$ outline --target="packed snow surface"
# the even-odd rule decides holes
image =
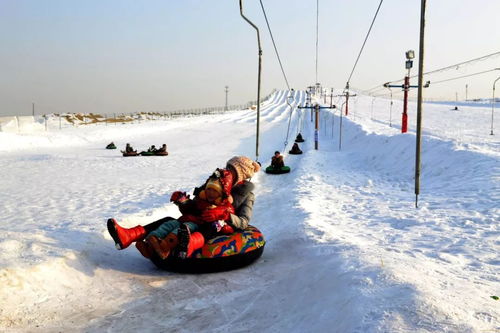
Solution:
[[[190,191],[235,154],[256,158],[256,112],[252,110],[231,111],[223,114],[111,125],[86,125],[59,129],[56,119],[48,122],[48,129],[0,132],[0,327],[0,331],[19,332],[257,332],[500,332],[500,302],[490,296],[500,296],[499,270],[500,266],[500,116],[494,120],[494,135],[490,135],[491,109],[486,105],[468,105],[424,104],[423,118],[422,163],[418,209],[415,205],[414,181],[416,105],[409,105],[409,133],[400,134],[401,102],[396,100],[391,111],[390,100],[359,95],[350,99],[349,115],[341,118],[339,110],[321,110],[319,122],[319,150],[314,150],[314,123],[309,110],[295,109],[291,115],[287,102],[288,91],[279,91],[261,105],[259,159],[267,167],[274,150],[288,151],[299,130],[305,138],[302,155],[284,155],[292,173],[276,176],[259,172],[254,178],[256,199],[252,223],[264,233],[267,242],[263,256],[251,266],[230,272],[197,275],[177,274],[158,270],[151,262],[143,258],[133,246],[118,252],[106,229],[106,219],[113,216],[126,227],[149,223],[165,216],[180,216],[168,199],[174,190]],[[139,150],[167,143],[168,157],[122,157],[119,151],[103,149],[112,140],[122,150],[127,142]],[[297,90],[292,106],[305,105],[306,94]],[[326,107],[331,101],[317,98]],[[343,101],[332,101],[340,107]]]

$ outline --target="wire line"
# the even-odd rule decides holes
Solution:
[[[288,82],[287,77],[283,68],[283,66],[277,49],[272,32],[270,26],[266,13],[262,0],[260,0],[261,7],[264,15],[265,19],[271,38],[275,51],[276,54],[281,68],[282,74],[283,72],[284,79],[288,88],[289,91],[290,89],[290,87]]]
[[[456,64],[431,71],[422,74],[425,75],[433,74],[439,72],[440,72],[451,69],[456,68],[462,65],[486,59],[487,58],[500,55],[500,51],[494,53],[477,58],[466,61]],[[402,79],[400,80],[387,82],[390,83],[396,83],[401,81],[405,81]],[[414,78],[418,75],[414,75],[409,78]]]
[[[370,33],[375,21],[378,14],[380,8],[383,2],[383,0],[381,0],[378,7],[371,24],[364,41],[360,51],[357,58],[350,75],[347,81],[347,83],[349,83],[356,67],[361,55],[365,45]]]
[[[500,70],[500,68],[494,68],[496,69],[492,69],[475,73],[466,75],[453,78],[442,80],[434,82],[431,81],[431,83],[432,85],[444,82],[455,80],[468,77],[482,74],[498,70]]]
[[[319,27],[319,0],[317,0],[317,11],[316,30],[316,79],[315,83],[318,83],[318,45]]]
[[[500,55],[500,51],[488,55],[477,58],[463,62],[453,65],[449,66],[439,69],[424,73],[426,75],[433,74],[433,73],[442,71],[458,67],[465,64],[472,62],[483,60],[490,57],[497,55]]]

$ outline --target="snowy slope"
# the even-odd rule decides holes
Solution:
[[[489,135],[491,109],[467,105],[454,112],[451,105],[425,104],[421,191],[418,210],[414,208],[413,177],[415,142],[415,105],[410,105],[410,133],[401,135],[399,127],[401,104],[396,100],[390,117],[390,101],[361,95],[351,100],[349,116],[342,119],[342,147],[339,151],[339,112],[321,112],[319,151],[314,151],[314,130],[309,111],[294,111],[290,127],[287,151],[299,129],[307,141],[301,145],[303,156],[284,155],[293,172],[281,176],[255,175],[257,201],[252,222],[264,232],[267,242],[263,257],[253,265],[237,271],[200,275],[184,275],[158,271],[153,264],[141,257],[134,247],[118,252],[106,231],[105,220],[112,215],[127,227],[147,223],[164,216],[179,216],[176,208],[167,201],[172,190],[190,191],[234,154],[255,157],[255,111],[245,110],[224,114],[111,126],[93,125],[42,132],[16,134],[0,132],[0,167],[3,176],[0,185],[0,330],[16,332],[80,331],[85,332],[146,331],[305,332],[480,332],[500,330],[499,302],[489,296],[499,295],[500,145],[497,135]],[[281,90],[261,106],[260,160],[265,167],[274,151],[284,149],[290,112],[286,100],[288,92]],[[128,141],[139,150],[166,142],[170,156],[122,158],[118,152],[103,149],[112,140],[122,149]],[[305,92],[294,92],[295,104],[305,102]]]

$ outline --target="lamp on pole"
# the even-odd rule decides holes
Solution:
[[[405,67],[408,71],[407,75],[405,76],[403,85],[391,85],[390,82],[385,83],[383,86],[387,88],[396,87],[402,88],[404,92],[403,110],[402,119],[401,133],[406,133],[408,129],[408,116],[407,112],[408,108],[408,93],[410,88],[426,88],[430,86],[430,81],[427,81],[423,86],[419,85],[424,82],[419,79],[419,84],[411,86],[410,83],[410,71],[413,65],[413,60],[411,60],[415,58],[415,50],[409,50],[405,52],[406,60]],[[421,0],[422,2],[421,8],[425,8],[425,0]],[[421,26],[421,40],[423,35],[423,26]],[[423,50],[419,50],[421,56]],[[423,23],[421,16],[421,24]],[[419,64],[419,71],[420,69],[420,62]],[[422,39],[420,44],[422,45]]]
[[[499,76],[494,82],[493,85],[492,107],[491,122],[491,130],[490,135],[494,135],[493,128],[494,113],[495,105],[495,87],[496,83],[500,78]],[[496,68],[499,69],[500,69],[500,68]]]

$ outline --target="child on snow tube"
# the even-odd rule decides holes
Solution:
[[[154,231],[149,234],[144,241],[137,242],[136,246],[145,257],[151,257],[153,250],[161,259],[165,259],[170,255],[171,251],[179,245],[179,252],[183,257],[187,257],[195,250],[203,246],[204,242],[204,237],[200,232],[196,233],[200,226],[206,223],[212,223],[217,230],[226,233],[231,233],[235,230],[225,223],[235,211],[232,205],[233,200],[231,193],[233,181],[231,172],[223,169],[217,169],[209,178],[201,189],[196,193],[195,199],[190,199],[186,193],[178,191],[173,193],[170,200],[178,206],[182,216],[178,219],[173,219],[164,223]]]
[[[283,157],[280,153],[279,151],[275,151],[274,155],[272,158],[271,162],[271,166],[275,169],[279,169],[285,166]]]
[[[163,144],[160,149],[158,149],[155,153],[155,155],[168,155],[167,148],[166,144]]]
[[[302,154],[302,152],[299,147],[298,144],[299,143],[294,143],[291,150],[288,152],[291,154]]]

